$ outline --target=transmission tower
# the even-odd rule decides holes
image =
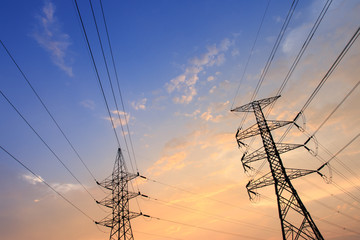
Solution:
[[[262,109],[269,105],[281,96],[278,96],[255,101],[232,110],[234,112],[254,112],[257,122],[258,123],[245,130],[238,129],[236,136],[237,142],[239,147],[245,145],[241,140],[260,134],[263,143],[263,147],[248,155],[246,150],[241,160],[245,171],[253,168],[249,165],[253,162],[267,158],[271,171],[263,176],[255,180],[250,180],[246,186],[251,200],[257,194],[256,189],[271,185],[275,185],[275,191],[277,199],[279,217],[281,223],[282,235],[284,240],[310,239],[324,240],[321,234],[297,193],[290,180],[316,172],[319,173],[320,168],[317,170],[293,169],[285,169],[279,154],[298,148],[305,145],[279,143],[275,144],[271,131],[294,122],[290,121],[280,121],[266,120],[264,115]]]
[[[99,222],[94,222],[96,223],[110,228],[110,240],[134,240],[133,233],[131,227],[130,220],[141,215],[141,213],[137,213],[129,211],[129,200],[135,197],[140,195],[140,193],[128,192],[128,183],[133,179],[139,176],[139,174],[133,174],[128,172],[125,163],[122,153],[120,148],[118,148],[117,156],[115,162],[113,170],[112,175],[107,178],[103,181],[97,184],[106,189],[112,191],[106,198],[96,203],[112,209],[112,213]]]

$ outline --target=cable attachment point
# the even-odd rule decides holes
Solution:
[[[329,162],[327,162],[325,163],[317,169],[317,172],[323,179],[327,184],[331,184],[332,182],[332,170],[330,165]],[[328,173],[326,176],[325,174],[320,172],[325,166],[327,166],[328,172]]]
[[[313,135],[307,139],[304,144],[304,148],[308,150],[312,156],[313,155],[315,158],[318,154],[318,142],[315,136]],[[315,145],[315,150],[313,150],[306,146],[310,141],[310,140],[314,140],[313,141]]]
[[[306,119],[304,114],[301,110],[294,119],[293,122],[296,127],[302,132],[304,132],[306,128]],[[302,127],[298,124],[296,122],[301,115],[302,119]]]
[[[248,148],[248,145],[243,142],[239,140],[237,140],[238,145],[238,149],[239,148],[245,147]]]
[[[252,180],[250,180],[247,184],[246,186],[249,198],[250,201],[254,203],[260,202],[259,201],[260,198],[258,193],[253,190],[252,190],[248,188],[252,182]]]
[[[244,173],[248,173],[248,171],[252,171],[250,172],[254,171],[254,168],[250,166],[244,161],[246,156],[248,152],[249,151],[245,151],[243,154],[242,158],[241,159],[242,164],[244,171]]]

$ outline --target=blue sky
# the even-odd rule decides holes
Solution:
[[[241,78],[268,1],[215,1],[103,1],[104,8],[126,111],[129,122],[130,133],[125,127],[127,142],[130,134],[133,142],[139,170],[143,175],[200,194],[190,195],[156,183],[137,181],[139,189],[149,196],[203,211],[272,228],[271,232],[257,231],[254,236],[260,239],[278,239],[281,233],[276,214],[276,202],[265,199],[255,205],[248,200],[245,185],[249,179],[243,172],[240,160],[242,153],[238,150],[234,136],[243,115],[230,113],[230,109],[249,102],[291,4],[287,1],[271,1],[245,74]],[[117,144],[86,44],[74,3],[70,1],[7,1],[0,10],[1,39],[96,178],[101,180],[110,175],[116,152]],[[4,239],[42,239],[51,234],[54,239],[102,239],[108,237],[91,222],[44,186],[33,180],[28,172],[1,150],[0,155],[0,224],[0,232]],[[295,116],[358,27],[360,4],[356,1],[335,0],[332,4],[269,117],[273,119],[290,120]],[[101,219],[105,215],[49,151],[5,100],[1,98],[0,144],[95,219]],[[0,89],[94,196],[100,199],[104,196],[54,124],[4,49],[0,50]],[[319,227],[326,239],[358,239],[359,203],[332,185],[325,184],[318,176],[309,176],[310,183],[299,179],[297,187],[310,211],[319,218],[347,228],[351,231],[342,230],[318,220]],[[298,5],[256,99],[274,96],[326,1],[299,1]],[[311,134],[358,81],[359,44],[357,40],[305,113],[307,130]],[[318,141],[334,153],[358,134],[359,130],[359,90],[355,90],[317,134]],[[162,239],[166,236],[182,239],[235,239],[235,237],[152,220],[148,222],[140,218],[133,221],[135,239]],[[229,224],[194,213],[188,213],[147,201],[139,200],[142,211],[154,216],[234,233],[255,234],[245,225]],[[79,1],[79,6],[116,127],[129,169],[130,163],[118,120],[88,1]],[[356,172],[353,176],[336,161],[333,168],[350,178],[350,183],[334,173],[334,181],[351,194],[359,197],[358,156],[359,139],[338,156],[345,165]],[[321,164],[304,149],[285,154],[287,166],[314,169]],[[114,86],[115,78],[98,0],[93,3]],[[308,137],[293,129],[286,142],[303,143]],[[274,199],[273,190],[270,186],[260,192]],[[245,127],[255,124],[253,116],[248,115]],[[226,202],[228,206],[209,201],[209,197]],[[325,159],[331,158],[320,148],[319,155]],[[164,236],[158,237],[135,232],[140,231]],[[318,201],[328,203],[330,209],[320,205]],[[134,211],[140,211],[134,202],[131,206]],[[282,134],[281,130],[274,135],[278,139]],[[274,219],[267,219],[264,215],[273,215]],[[257,140],[253,148],[261,145]],[[117,93],[116,97],[120,107],[120,99]]]

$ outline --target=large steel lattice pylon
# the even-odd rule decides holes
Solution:
[[[109,208],[112,209],[112,213],[101,221],[95,223],[105,226],[110,228],[110,240],[132,240],[134,239],[132,230],[130,220],[142,214],[129,211],[129,200],[141,194],[140,193],[128,192],[128,182],[140,175],[129,173],[127,170],[123,156],[120,148],[118,148],[117,156],[115,162],[113,170],[112,175],[107,178],[103,181],[98,184],[104,188],[112,192],[106,198],[101,201],[97,202],[97,203]]]
[[[246,186],[250,197],[257,194],[256,189],[274,184],[277,200],[279,217],[281,222],[282,235],[284,240],[287,239],[323,239],[321,234],[297,193],[290,180],[318,171],[319,170],[289,169],[285,169],[281,159],[280,154],[297,148],[304,145],[288,144],[276,144],[270,131],[292,123],[291,121],[274,121],[266,120],[264,115],[262,109],[275,101],[275,100],[281,96],[278,96],[255,101],[232,110],[230,110],[236,112],[254,112],[256,118],[257,124],[243,131],[238,130],[236,134],[237,142],[240,148],[244,144],[241,140],[260,134],[263,143],[263,147],[250,154],[244,153],[242,160],[243,165],[245,170],[251,169],[250,163],[266,158],[270,166],[271,172],[255,180],[251,180]]]

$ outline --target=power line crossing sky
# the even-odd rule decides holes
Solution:
[[[103,180],[111,173],[118,144],[113,131],[118,134],[129,171],[138,171],[150,180],[137,178],[133,188],[159,202],[140,198],[130,202],[131,210],[146,213],[154,218],[139,217],[131,221],[135,239],[220,239],[230,240],[249,235],[255,239],[279,239],[281,235],[273,187],[261,189],[262,199],[256,204],[249,202],[245,186],[249,178],[244,172],[240,161],[242,153],[237,147],[235,133],[244,115],[231,113],[230,108],[248,103],[252,97],[291,5],[292,1],[117,1],[102,1],[107,26],[106,30],[99,0],[91,1],[103,47],[102,53],[89,1],[77,1],[98,73],[97,77],[74,1],[42,1],[6,1],[0,10],[1,40],[18,65],[17,67],[2,45],[0,52],[0,90],[77,178],[74,179],[4,97],[0,97],[0,145],[92,219],[102,219],[107,214],[98,208],[85,189],[98,200],[105,197],[93,179]],[[306,177],[306,181],[294,180],[294,184],[325,239],[358,239],[360,184],[357,173],[360,169],[359,159],[360,99],[358,85],[360,73],[359,62],[360,45],[357,39],[337,67],[304,111],[306,122],[298,124],[306,128],[306,133],[316,132],[316,140],[327,149],[319,148],[318,159],[304,149],[298,149],[282,155],[285,167],[317,170],[321,163],[317,159],[329,160],[333,157],[327,150],[333,153],[341,151],[324,171],[328,176],[332,171],[334,184],[326,184],[317,173]],[[4,151],[0,151],[0,234],[4,240],[25,238],[30,239],[103,239],[108,237],[87,218],[36,178]],[[333,0],[287,83],[280,97],[269,115],[269,119],[292,121],[360,25],[360,2],[353,0]],[[300,0],[257,92],[256,99],[275,96],[327,1],[307,1]],[[303,143],[310,137],[293,127],[285,139],[287,143]],[[244,121],[244,129],[256,122],[250,113]],[[275,141],[280,139],[286,129],[274,130]],[[108,103],[108,113],[98,80],[100,80]],[[257,149],[262,145],[259,139],[253,141],[252,148]],[[315,150],[317,145],[312,141],[306,146]],[[118,93],[116,79],[119,80],[122,96]],[[104,55],[110,72],[104,64]],[[269,170],[265,163],[263,172]],[[110,51],[107,36],[111,42]]]

